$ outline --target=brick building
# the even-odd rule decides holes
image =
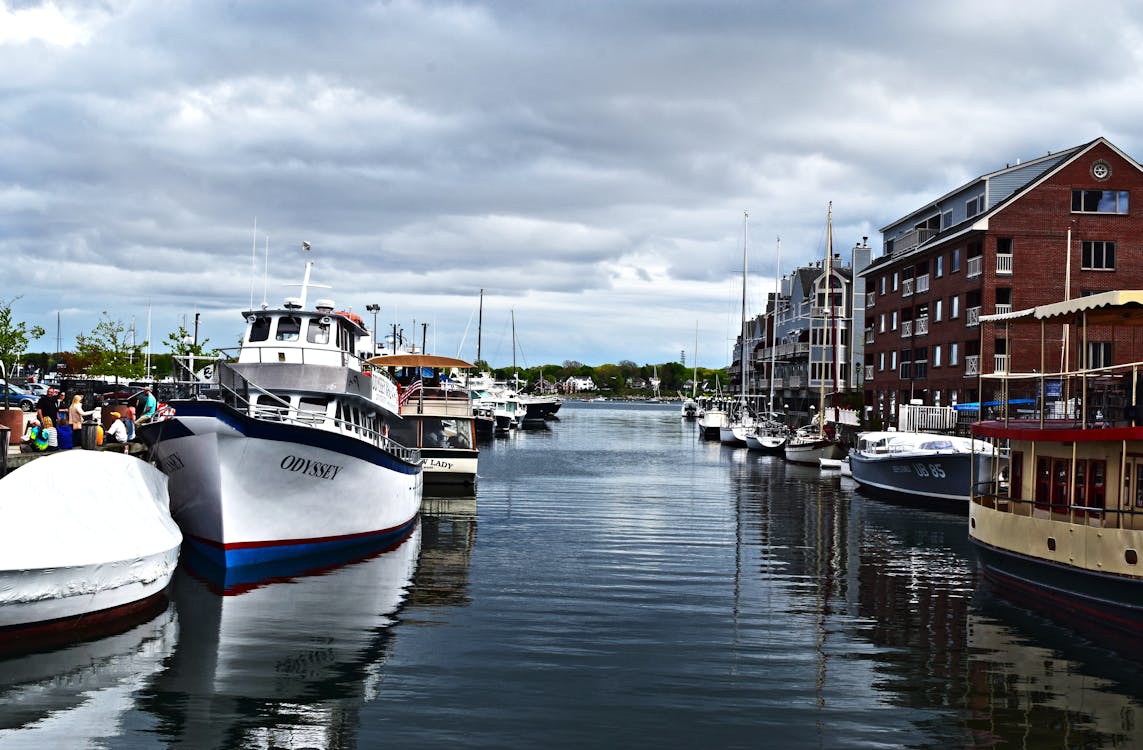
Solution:
[[[996,398],[992,392],[980,393],[979,372],[1058,370],[1063,346],[1048,354],[1055,361],[1041,364],[1038,343],[1014,338],[1002,327],[990,327],[982,338],[978,316],[1006,312],[1114,289],[1143,288],[1143,167],[1102,137],[1082,145],[988,173],[957,188],[883,228],[883,255],[860,273],[866,280],[864,403],[871,416],[893,424],[898,405],[917,399],[928,405],[953,405]],[[1082,354],[1097,362],[1112,359],[1125,342],[1089,341],[1068,350],[1073,359]]]

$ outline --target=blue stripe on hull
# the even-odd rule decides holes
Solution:
[[[193,547],[195,553],[205,558],[210,564],[226,568],[236,568],[274,563],[289,559],[326,554],[366,545],[382,546],[394,543],[408,535],[418,521],[415,514],[411,519],[397,527],[373,533],[318,540],[292,540],[279,543],[269,543],[252,546],[226,548],[195,537],[186,537],[183,542]]]

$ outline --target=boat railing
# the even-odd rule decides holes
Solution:
[[[1093,506],[1080,503],[1051,503],[1041,500],[1011,497],[995,482],[978,483],[971,502],[983,507],[1017,516],[1049,520],[1081,526],[1097,526],[1102,528],[1143,529],[1143,509],[1128,505],[1112,507]]]
[[[420,462],[420,453],[418,449],[406,446],[394,440],[380,430],[339,418],[330,418],[323,412],[293,408],[288,401],[273,393],[259,387],[225,363],[220,362],[215,373],[220,400],[235,409],[249,414],[255,419],[314,427],[326,426],[339,433],[356,436],[410,463]],[[268,398],[271,403],[264,403],[261,399],[255,404],[251,398],[251,392],[258,396]]]
[[[1042,428],[1077,429],[1130,426],[1134,423],[1143,427],[1143,420],[1137,419],[1135,410],[1143,406],[1143,399],[1135,404],[1136,383],[1143,383],[1143,360],[1113,366],[1044,373],[1023,373],[1001,372],[984,375],[984,379],[999,383],[998,399],[981,418],[1012,422],[1038,422]]]

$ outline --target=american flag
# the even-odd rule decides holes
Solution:
[[[422,389],[422,381],[419,379],[407,386],[401,394],[399,401],[400,405],[404,405],[418,392]]]

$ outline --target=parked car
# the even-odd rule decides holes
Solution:
[[[23,390],[37,397],[37,398],[47,394],[47,392],[50,386],[44,383],[30,382],[22,385]]]
[[[5,406],[17,406],[25,412],[29,412],[35,409],[38,397],[14,385],[9,384],[6,402]]]

